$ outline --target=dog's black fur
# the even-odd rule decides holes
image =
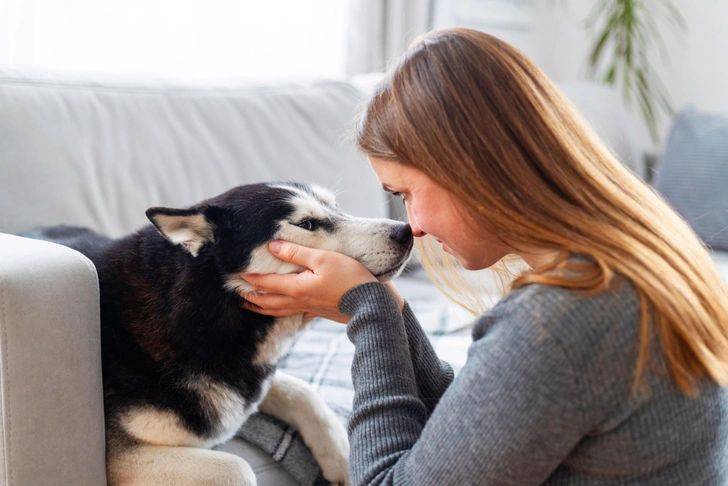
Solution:
[[[184,406],[200,399],[179,383],[196,374],[202,374],[227,384],[248,400],[259,400],[263,382],[275,369],[275,363],[255,366],[251,363],[259,345],[274,322],[274,318],[241,308],[242,299],[238,294],[224,290],[224,275],[245,268],[252,249],[271,239],[276,229],[274,223],[286,217],[293,209],[288,202],[289,195],[285,190],[257,184],[237,188],[186,210],[151,209],[147,214],[202,214],[214,226],[213,241],[204,244],[196,257],[167,240],[152,224],[125,238],[113,240],[83,228],[59,227],[36,230],[23,235],[67,245],[86,255],[96,266],[100,284],[103,377],[108,435],[120,438],[115,421],[118,412],[134,405],[152,405],[163,410],[175,410],[190,430],[203,437],[215,434],[216,423],[199,406]],[[244,231],[252,226],[257,231]]]

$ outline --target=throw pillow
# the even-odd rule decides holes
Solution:
[[[682,216],[707,245],[715,250],[728,250],[728,116],[704,113],[691,107],[682,111],[675,120],[671,128],[664,151],[657,165],[654,186]]]

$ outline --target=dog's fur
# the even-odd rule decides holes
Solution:
[[[413,236],[408,225],[394,221],[354,218],[339,210],[331,193],[318,187],[292,183],[243,185],[186,209],[150,208],[146,214],[153,224],[116,241],[81,228],[59,227],[41,229],[24,235],[56,242],[79,250],[94,262],[100,279],[104,399],[107,433],[108,482],[112,485],[243,485],[255,484],[254,472],[241,457],[209,449],[230,439],[249,416],[258,409],[284,420],[298,430],[320,465],[327,480],[347,485],[348,444],[344,427],[307,383],[276,371],[277,364],[291,346],[295,336],[305,325],[301,315],[283,318],[265,316],[242,308],[240,294],[253,290],[237,273],[291,273],[303,269],[273,257],[266,247],[272,239],[282,239],[313,247],[341,252],[357,259],[383,282],[399,274],[410,256]]]

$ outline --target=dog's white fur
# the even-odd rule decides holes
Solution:
[[[164,235],[173,243],[182,245],[195,257],[204,243],[212,238],[212,229],[205,219],[203,215],[197,214],[186,217],[182,219],[173,216],[163,215],[156,216],[156,221]]]
[[[268,339],[259,347],[256,355],[253,359],[252,363],[256,365],[277,362],[289,351],[293,344],[296,335],[304,325],[302,321],[303,315],[293,315],[295,316],[283,317],[278,318],[270,335],[276,337],[273,339]]]

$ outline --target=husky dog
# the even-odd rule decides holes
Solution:
[[[295,183],[270,183],[241,186],[186,209],[150,208],[146,213],[152,224],[121,239],[109,239],[85,229],[64,226],[37,230],[25,235],[52,241],[77,249],[95,264],[100,279],[103,377],[109,485],[255,485],[254,471],[241,457],[209,449],[232,438],[249,415],[259,410],[280,418],[298,430],[321,467],[325,478],[336,484],[348,484],[348,441],[343,426],[308,384],[275,370],[305,324],[301,315],[275,318],[242,309],[240,293],[252,290],[237,273],[286,273],[302,271],[298,266],[278,260],[266,249],[270,240],[281,239],[316,248],[337,251],[357,259],[383,282],[399,274],[410,256],[414,240],[409,225],[389,220],[354,218],[339,209],[332,194],[322,188]]]

